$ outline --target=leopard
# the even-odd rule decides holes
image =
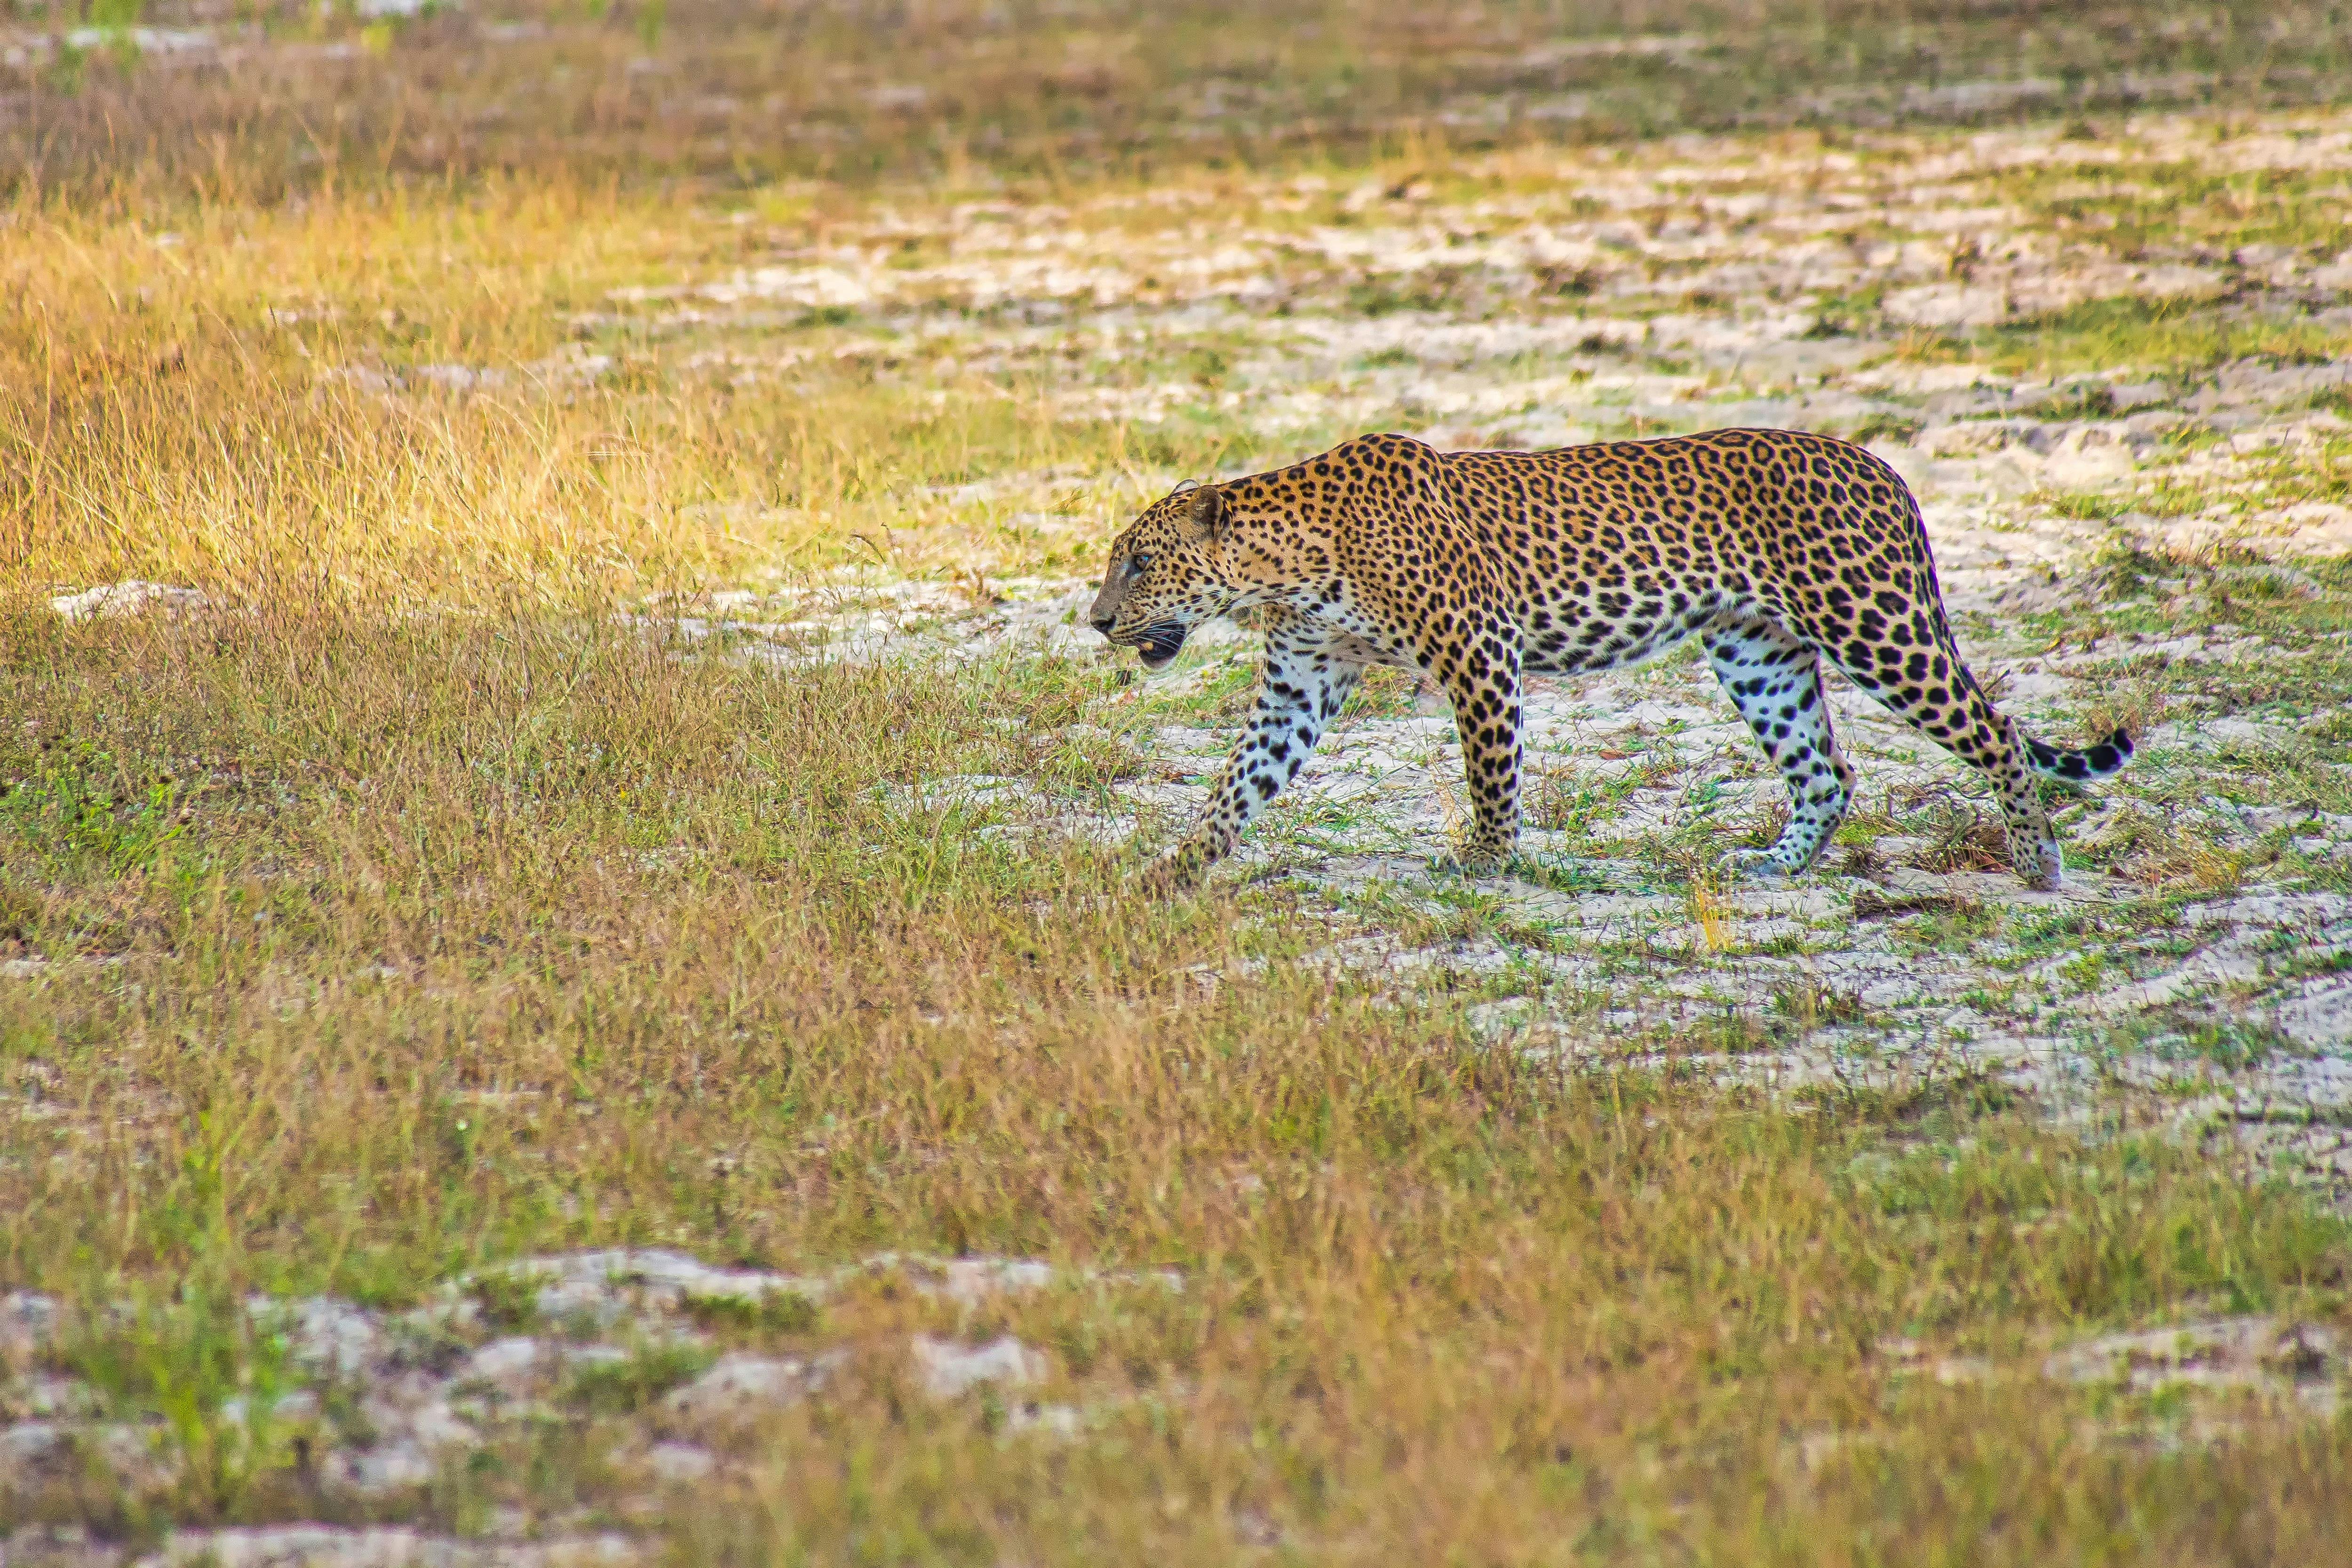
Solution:
[[[1789,816],[1769,847],[1736,848],[1721,863],[1733,879],[1789,880],[1813,867],[1849,811],[1859,777],[1839,748],[1824,689],[1824,664],[1988,781],[2002,812],[2010,863],[2031,888],[2056,888],[2065,867],[2037,781],[2074,790],[2120,769],[2134,749],[2126,729],[2076,750],[2050,746],[1997,708],[1954,642],[1919,503],[1895,469],[1870,450],[1827,434],[1780,429],[1727,429],[1532,451],[1445,451],[1402,434],[1367,434],[1288,466],[1218,482],[1184,484],[1142,510],[1114,539],[1087,622],[1116,649],[1133,648],[1145,670],[1164,670],[1196,628],[1218,616],[1247,620],[1264,637],[1264,653],[1250,711],[1197,824],[1143,873],[1160,888],[1196,882],[1298,773],[1368,668],[1401,668],[1444,694],[1458,732],[1470,821],[1439,866],[1486,876],[1520,865],[1523,685],[1530,676],[1578,674],[1633,664],[1696,637],[1719,683],[1786,787]]]

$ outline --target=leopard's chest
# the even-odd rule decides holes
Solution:
[[[1398,623],[1393,617],[1374,612],[1353,594],[1318,593],[1287,604],[1307,638],[1323,645],[1334,657],[1357,665],[1382,664],[1418,669],[1416,649],[1420,642],[1411,626]]]

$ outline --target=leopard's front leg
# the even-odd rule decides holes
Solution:
[[[1444,684],[1454,709],[1474,820],[1453,858],[1458,868],[1470,874],[1492,874],[1507,865],[1517,851],[1521,779],[1521,635],[1516,622],[1501,609],[1474,607],[1433,622],[1421,653],[1425,666]]]
[[[1256,698],[1244,731],[1228,759],[1201,821],[1181,844],[1156,859],[1146,876],[1159,886],[1194,880],[1213,862],[1229,853],[1250,821],[1300,771],[1327,725],[1338,715],[1363,666],[1335,655],[1319,638],[1278,625],[1270,631]]]

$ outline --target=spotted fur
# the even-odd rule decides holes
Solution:
[[[1771,430],[1731,430],[1549,451],[1445,454],[1402,435],[1366,435],[1290,467],[1165,497],[1118,536],[1090,621],[1115,644],[1136,646],[1148,668],[1165,665],[1202,620],[1254,608],[1267,639],[1254,709],[1198,827],[1157,869],[1160,876],[1186,877],[1230,851],[1250,821],[1300,769],[1365,666],[1381,663],[1427,673],[1444,686],[1454,710],[1475,821],[1457,855],[1465,870],[1493,870],[1510,859],[1517,835],[1522,761],[1520,684],[1527,674],[1593,671],[1641,661],[1693,635],[1790,791],[1790,819],[1774,845],[1734,857],[1747,874],[1794,875],[1814,862],[1849,808],[1856,775],[1838,750],[1821,683],[1822,660],[1988,779],[2002,804],[2012,865],[2032,885],[2055,885],[2063,859],[2032,776],[2079,780],[2116,772],[2133,750],[2123,731],[2087,749],[2063,752],[2029,737],[1988,699],[1954,645],[1916,500],[1889,465],[1862,448],[1822,435]]]

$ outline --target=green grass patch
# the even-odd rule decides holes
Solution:
[[[2348,337],[2343,325],[2305,315],[2254,313],[2205,302],[2126,298],[2092,301],[2011,322],[1980,334],[1974,341],[1997,369],[2011,374],[2050,375],[2145,366],[2178,378],[2207,371],[2235,360],[2262,359],[2290,362],[2320,362],[2342,355]]]

